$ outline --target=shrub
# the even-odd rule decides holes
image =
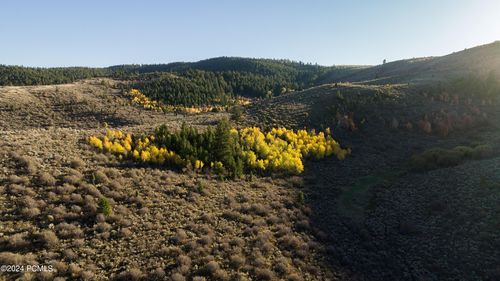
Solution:
[[[279,243],[285,248],[283,249],[292,250],[296,250],[302,245],[302,241],[294,235],[289,234],[280,238]]]
[[[230,279],[230,277],[228,273],[223,269],[218,269],[220,270],[216,270],[213,274],[213,276],[215,280],[226,281]]]
[[[63,255],[67,260],[72,261],[76,260],[78,257],[78,255],[71,249],[64,249],[62,253],[63,253]]]
[[[70,161],[70,167],[74,169],[79,169],[85,165],[85,163],[82,159],[78,158],[75,158]]]
[[[481,159],[485,158],[490,157],[492,156],[494,152],[492,147],[489,145],[479,145],[475,147],[472,152],[472,158],[477,159]]]
[[[250,206],[250,212],[257,215],[262,216],[266,216],[269,212],[270,211],[268,207],[260,203],[255,203]]]
[[[297,203],[302,204],[304,204],[305,200],[305,195],[303,191],[298,191],[296,195],[296,197]]]
[[[258,280],[271,280],[274,278],[274,274],[271,270],[264,268],[256,268],[255,271],[255,275],[257,276]]]
[[[308,220],[306,219],[302,220],[301,220],[296,223],[296,226],[297,230],[301,231],[305,231],[310,229],[310,224]]]
[[[183,266],[190,267],[192,262],[190,257],[185,255],[180,255],[178,256],[177,257],[177,265],[179,266]]]
[[[172,236],[172,241],[177,244],[181,244],[185,243],[188,237],[187,233],[183,230],[182,229],[178,229],[173,237]]]
[[[65,183],[61,186],[58,186],[55,191],[57,191],[55,192],[62,195],[67,194],[72,194],[76,189],[76,187],[71,184]]]
[[[211,235],[204,235],[197,241],[202,245],[208,245],[212,244],[213,239]]]
[[[141,280],[144,276],[143,272],[140,269],[136,268],[132,268],[131,270],[125,271],[121,273],[117,276],[117,280],[130,281],[137,281]]]
[[[10,175],[8,179],[9,182],[13,184],[21,184],[26,185],[30,182],[29,181],[26,177],[20,177],[16,175]]]
[[[50,186],[54,186],[56,183],[56,179],[50,174],[46,172],[43,172],[38,175],[38,182],[43,185]]]
[[[443,150],[445,151],[440,151],[436,156],[436,164],[440,167],[446,167],[455,166],[461,163],[463,158],[464,158],[464,154],[463,153],[451,150]]]
[[[97,212],[102,214],[105,216],[109,216],[112,212],[112,208],[110,203],[108,199],[104,197],[101,197],[98,202],[98,207]]]
[[[28,218],[33,218],[39,215],[40,215],[41,212],[39,208],[33,207],[30,208],[28,207],[21,209],[21,213],[22,215],[27,217]]]
[[[95,280],[95,275],[92,271],[86,270],[84,271],[82,271],[80,275],[80,278],[85,281],[88,280]]]
[[[55,229],[58,234],[58,236],[65,239],[70,238],[77,238],[82,236],[83,235],[83,231],[78,226],[73,224],[69,224],[65,222],[58,224]]]
[[[51,209],[50,212],[53,216],[55,220],[62,220],[67,213],[67,210],[65,206],[64,205],[60,205]]]
[[[203,194],[205,187],[204,183],[200,180],[199,179],[196,183],[196,188],[198,193]]]
[[[288,273],[290,270],[290,265],[286,259],[285,258],[281,258],[277,260],[276,260],[273,268],[274,268],[275,271],[283,275]]]
[[[173,273],[171,276],[171,280],[174,281],[185,281],[186,279],[182,274],[178,273]]]
[[[16,154],[13,155],[13,156],[16,161],[18,162],[19,166],[25,170],[25,172],[31,175],[35,174],[37,172],[38,166],[38,165],[34,159],[30,157],[26,156],[20,156]]]
[[[465,146],[458,146],[454,148],[453,149],[453,150],[458,152],[462,154],[464,157],[468,158],[472,157],[473,152],[473,148]]]
[[[245,240],[239,237],[237,237],[233,238],[230,242],[230,245],[234,247],[243,247],[245,244]]]
[[[38,205],[37,201],[32,198],[33,197],[26,195],[28,196],[24,196],[18,200],[18,204],[21,206],[26,207],[38,207]]]
[[[44,230],[38,235],[39,239],[39,240],[43,245],[45,247],[51,249],[49,248],[54,248],[58,246],[59,244],[59,240],[55,233],[53,231],[49,230]]]
[[[214,274],[220,268],[219,264],[215,261],[210,261],[205,265],[204,269],[207,273],[212,274]]]
[[[93,183],[98,183],[105,184],[109,182],[109,180],[106,174],[101,170],[96,170],[92,175],[92,179]]]
[[[417,171],[426,171],[441,168],[455,166],[460,164],[467,159],[471,158],[476,159],[481,159],[492,156],[494,152],[493,148],[489,145],[480,145],[475,147],[459,146],[452,149],[434,148],[425,151],[412,157],[410,161],[410,169]]]
[[[461,162],[465,155],[463,151],[459,149],[455,150],[448,150],[440,148],[434,148],[426,151],[418,155],[413,156],[411,162],[411,166],[413,170],[419,171],[423,171],[435,169],[442,167],[446,167],[458,165]]]
[[[150,279],[157,280],[162,280],[164,279],[166,274],[164,270],[160,267],[158,267],[150,273]]]
[[[301,281],[304,279],[301,276],[296,273],[292,273],[289,275],[288,276],[287,280],[292,281]]]
[[[94,226],[95,230],[96,230],[101,233],[105,233],[111,230],[112,228],[113,227],[109,224],[105,222],[99,222]]]
[[[68,267],[68,273],[73,277],[79,277],[83,270],[82,269],[79,265],[75,263],[71,263]]]
[[[53,266],[53,267],[58,273],[63,274],[68,270],[68,266],[65,262],[54,260],[49,263]]]
[[[241,121],[242,116],[243,114],[243,110],[241,106],[237,105],[236,106],[232,106],[229,111],[231,115],[231,120],[233,120],[237,122]]]
[[[26,240],[26,235],[24,234],[18,233],[8,237],[8,238],[6,242],[8,247],[15,250],[17,249],[21,249],[29,245],[30,244],[29,241]]]
[[[72,185],[77,185],[82,182],[82,177],[77,175],[78,174],[71,174],[63,177],[63,182],[68,183]]]
[[[242,267],[245,264],[245,260],[244,256],[236,254],[234,255],[232,255],[229,260],[230,260],[230,266],[236,269],[238,269]]]
[[[125,238],[129,237],[133,234],[131,230],[128,228],[122,228],[119,233],[120,235],[120,237]]]
[[[17,264],[17,265],[25,263],[26,258],[23,255],[9,252],[0,252],[0,263],[1,265],[10,264]]]

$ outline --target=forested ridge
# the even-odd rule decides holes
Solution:
[[[253,98],[263,98],[281,94],[294,90],[299,90],[317,85],[326,75],[341,77],[346,76],[356,71],[357,67],[343,66],[336,66],[328,67],[287,60],[257,59],[230,57],[220,57],[191,63],[180,62],[167,64],[133,65],[120,65],[103,68],[69,67],[53,68],[39,68],[16,66],[0,66],[0,85],[33,85],[69,83],[77,80],[98,77],[108,77],[117,79],[133,81],[131,87],[139,89],[150,98],[161,101],[167,104],[193,106],[215,104],[224,104],[238,96]]]
[[[17,66],[10,66],[0,65],[0,86],[18,86],[41,85],[56,84],[69,83],[77,80],[103,76],[108,76],[112,73],[109,69],[103,68],[73,67],[41,68]]]

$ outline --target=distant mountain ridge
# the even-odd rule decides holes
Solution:
[[[307,75],[309,80],[314,80],[314,85],[336,82],[363,82],[374,84],[439,81],[457,77],[474,76],[483,77],[494,71],[500,76],[500,40],[495,42],[467,49],[444,56],[405,59],[374,66],[344,65],[336,66],[325,66],[288,60],[235,57],[219,57],[193,62],[176,62],[164,64],[140,64],[118,65],[102,68],[80,67],[67,67],[45,68],[0,65],[0,85],[27,85],[61,83],[71,82],[75,80],[101,76],[118,78],[133,75],[161,72],[185,72],[191,70],[197,70],[215,72],[225,72],[232,71],[249,73],[266,76],[284,75],[291,79],[303,78]]]
[[[236,71],[268,76],[281,75],[286,72],[286,76],[303,76],[305,75],[314,76],[310,79],[315,79],[328,73],[330,77],[342,77],[347,76],[364,67],[365,66],[325,66],[288,60],[264,59],[236,57],[219,57],[193,62],[176,62],[165,64],[134,64],[118,65],[101,68],[83,67],[59,67],[49,68],[0,65],[0,85],[32,85],[41,84],[64,83],[71,82],[75,80],[102,76],[119,78],[134,75],[161,72],[185,72],[191,70],[198,70],[216,72]]]
[[[15,66],[0,66],[0,85],[33,85],[70,83],[76,80],[97,77],[106,77],[132,81],[131,86],[139,89],[150,98],[161,101],[167,104],[193,106],[201,105],[226,104],[238,97],[261,98],[276,96],[293,91],[298,91],[319,85],[340,82],[351,82],[367,84],[413,83],[420,84],[474,77],[482,79],[493,76],[500,79],[500,41],[439,57],[416,58],[396,61],[374,66],[324,66],[287,60],[229,57],[219,57],[193,62],[177,62],[165,64],[119,65],[102,68],[70,67],[64,68],[35,68]]]

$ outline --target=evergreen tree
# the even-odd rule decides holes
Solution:
[[[230,128],[230,122],[226,119],[222,119],[217,126],[215,130],[215,144],[217,145],[214,150],[214,158],[221,162],[224,166],[227,172],[231,178],[237,178],[241,176],[243,172],[243,162],[241,158],[241,149],[239,143],[237,139],[231,135]]]

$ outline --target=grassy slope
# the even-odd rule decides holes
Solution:
[[[364,81],[371,84],[400,83],[405,83],[409,82],[416,83],[434,81],[442,81],[451,78],[460,78],[472,75],[486,78],[490,71],[495,71],[497,75],[500,75],[500,40],[493,43],[464,50],[440,57],[434,57],[410,59],[391,62],[385,64],[363,69],[354,73],[355,74],[340,79],[334,76],[324,80],[325,84],[340,81],[360,82]]]

